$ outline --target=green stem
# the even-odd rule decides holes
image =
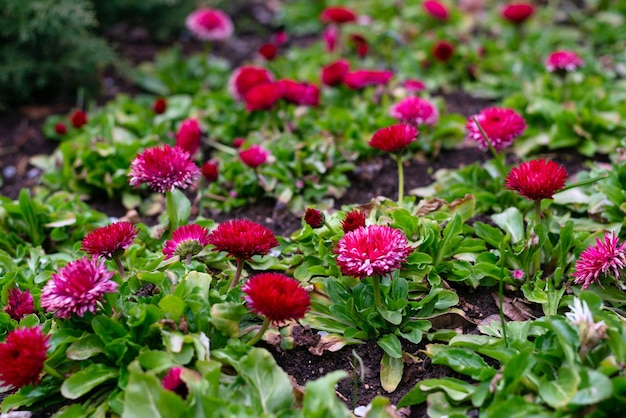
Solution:
[[[173,199],[173,195],[172,191],[165,191],[166,198],[166,202],[168,215],[170,226],[170,233],[177,229],[178,225],[178,222],[174,205]]]
[[[324,224],[329,231],[333,236],[336,235],[336,230],[325,220],[324,219]]]
[[[229,289],[230,290],[232,290],[237,284],[240,278],[243,268],[244,262],[243,258],[238,258],[237,261],[237,269],[230,284]]]
[[[117,257],[113,260],[115,260],[116,266],[121,277],[123,279],[125,278],[125,274],[123,266],[120,258],[118,257]]]
[[[493,145],[475,116],[474,115],[473,119],[481,134],[483,138],[487,143],[490,150],[494,158],[494,163],[501,177],[504,178],[506,177],[508,173],[505,164],[502,160],[505,154],[497,152]]]
[[[534,213],[535,217],[535,228],[541,224],[541,199],[535,201]],[[533,274],[537,273],[540,269],[541,259],[541,248],[534,254],[533,267]]]
[[[380,280],[378,274],[376,274],[372,276],[373,284],[373,289],[375,306],[378,311],[382,308],[381,295],[380,284]]]
[[[260,341],[266,331],[269,327],[270,323],[269,318],[265,317],[262,325],[258,332],[252,339],[247,342],[247,345],[252,346],[253,346],[259,341]]]
[[[400,151],[396,156],[398,171],[398,204],[401,208],[403,204],[404,188],[404,173],[402,161],[402,156]]]
[[[504,280],[504,276],[500,278],[499,285],[499,310],[502,328],[503,339],[505,343],[505,347],[509,347],[508,341],[507,330],[503,308],[503,296]]]
[[[607,173],[602,174],[602,175],[588,179],[572,183],[566,186],[562,189],[557,192],[558,193],[574,188],[594,183],[600,180],[604,179],[608,177],[608,173]]]
[[[65,380],[65,377],[45,363],[44,363],[43,367],[43,371],[47,374],[55,377],[61,380]]]

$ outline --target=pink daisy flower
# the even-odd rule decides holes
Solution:
[[[19,321],[21,318],[34,312],[34,302],[31,293],[27,290],[23,291],[17,288],[14,288],[8,291],[8,302],[3,311],[7,313],[13,320]]]
[[[335,25],[330,25],[323,30],[322,36],[327,52],[333,52],[337,44],[339,37],[339,28]]]
[[[347,60],[341,59],[330,64],[322,68],[321,79],[322,83],[328,86],[334,86],[338,85],[342,83],[345,76],[349,71],[349,63]]]
[[[228,90],[235,100],[243,100],[247,92],[254,87],[261,84],[270,83],[274,81],[274,77],[270,71],[264,68],[252,66],[242,66],[233,71],[228,81]]]
[[[183,120],[176,134],[176,146],[177,146],[187,152],[192,156],[200,149],[202,133],[198,120],[194,118]]]
[[[272,43],[266,43],[259,47],[258,52],[261,57],[268,61],[275,59],[278,54],[278,46]]]
[[[343,82],[348,88],[356,90],[362,89],[368,86],[387,85],[393,76],[393,72],[381,70],[366,70],[362,69],[346,73],[343,78]]]
[[[182,367],[174,367],[169,370],[167,374],[162,380],[162,384],[163,388],[169,391],[173,392],[177,394],[184,399],[186,399],[189,393],[189,389],[186,384],[181,378]]]
[[[265,163],[268,159],[270,152],[258,145],[252,145],[249,149],[243,150],[239,152],[240,159],[250,168],[256,168]]]
[[[432,48],[432,54],[435,59],[443,63],[447,62],[451,59],[454,54],[455,50],[455,46],[451,42],[444,40],[440,40],[435,43]]]
[[[209,243],[215,247],[213,251],[223,251],[228,253],[228,255],[239,259],[250,259],[255,255],[267,255],[271,249],[279,245],[274,233],[269,228],[246,219],[240,219],[238,220],[231,220],[221,224],[209,234]]]
[[[347,233],[340,239],[334,252],[337,254],[336,262],[342,274],[359,278],[363,278],[374,275],[384,275],[401,268],[402,263],[406,262],[408,255],[414,250],[408,244],[407,238],[402,231],[388,226],[371,225],[366,227],[362,227]]]
[[[74,315],[81,317],[87,312],[95,313],[98,303],[102,300],[104,293],[114,293],[119,285],[111,279],[114,273],[107,270],[102,259],[98,258],[90,259],[84,256],[84,258],[70,262],[50,279],[43,288],[40,301],[42,308],[49,312],[55,312],[55,316],[59,318],[68,318]]]
[[[67,127],[64,123],[60,122],[57,122],[54,127],[55,133],[57,133],[59,135],[63,135],[67,134]]]
[[[172,233],[172,239],[167,241],[166,242],[163,251],[166,259],[178,255],[181,260],[186,260],[189,264],[191,257],[201,252],[205,246],[209,244],[209,235],[210,231],[208,229],[196,224],[189,224],[187,225],[181,226]]]
[[[139,230],[136,226],[129,222],[117,222],[107,226],[99,228],[87,234],[83,239],[81,245],[81,249],[91,255],[97,257],[101,256],[110,259],[118,257],[131,245]]]
[[[305,314],[309,311],[311,303],[309,295],[306,290],[302,287],[298,281],[285,275],[277,273],[268,272],[255,275],[248,279],[242,288],[242,292],[245,294],[244,299],[247,303],[249,309],[258,315],[268,319],[274,325],[279,326],[290,320],[297,320],[303,318]]]
[[[422,91],[426,89],[426,86],[423,81],[416,79],[408,79],[403,82],[403,85],[405,89],[409,92],[413,93],[417,93]]]
[[[346,213],[345,219],[341,221],[342,230],[346,233],[350,232],[362,227],[365,227],[366,223],[366,216],[365,212],[358,210],[357,208]]]
[[[328,7],[322,11],[320,17],[320,21],[325,24],[330,23],[341,24],[356,21],[357,16],[355,12],[350,9],[345,7]]]
[[[582,290],[587,289],[594,281],[599,283],[600,275],[613,276],[617,282],[625,265],[626,267],[626,242],[620,243],[618,238],[614,232],[606,232],[603,240],[596,238],[596,244],[589,247],[581,253],[579,258],[575,266],[575,270],[573,274],[575,284],[582,284]]]
[[[170,191],[176,188],[185,189],[191,185],[201,175],[200,170],[192,160],[189,153],[178,147],[171,147],[167,144],[162,147],[155,147],[147,149],[141,153],[131,162],[129,175],[130,179],[129,181],[130,185],[136,188],[145,183],[154,191],[162,193]]]
[[[299,105],[314,106],[318,106],[319,104],[320,94],[319,89],[316,85],[308,83],[301,83],[288,79],[283,79],[276,82],[277,86],[282,92],[282,97],[285,101]]]
[[[75,110],[70,117],[70,120],[74,128],[80,128],[85,125],[87,124],[88,118],[87,113],[81,110]]]
[[[545,64],[547,71],[561,73],[571,72],[576,70],[582,66],[584,62],[580,56],[573,51],[567,50],[560,50],[550,54],[546,59]]]
[[[186,18],[185,23],[189,31],[197,38],[204,41],[217,41],[226,39],[232,35],[233,31],[233,25],[230,17],[223,12],[219,10],[207,8],[202,8],[193,12]]]
[[[369,142],[369,145],[375,148],[392,153],[400,152],[401,151],[417,139],[418,131],[416,127],[406,124],[397,124],[385,128],[379,129],[373,136]]]
[[[14,388],[20,388],[27,385],[39,383],[42,370],[47,357],[46,352],[49,347],[49,336],[43,334],[41,327],[35,327],[33,328],[19,328],[9,332],[4,342],[0,344],[0,382],[0,386],[8,386]]]
[[[279,100],[283,98],[283,92],[278,83],[265,83],[254,86],[246,92],[244,100],[246,104],[246,111],[265,110],[270,110]]]
[[[209,161],[204,163],[201,168],[202,174],[206,182],[209,183],[215,182],[218,178],[219,174],[218,173],[218,166],[217,162],[213,161]]]
[[[523,23],[534,14],[534,8],[532,4],[528,3],[510,3],[503,8],[501,12],[502,17],[512,23],[519,25]]]
[[[434,0],[426,0],[423,4],[424,10],[431,16],[437,19],[442,21],[446,21],[449,17],[449,13],[447,9],[443,4],[438,1]]]
[[[495,150],[499,151],[510,146],[516,138],[524,132],[527,126],[523,117],[510,108],[491,107],[482,110],[480,113],[469,118],[466,124],[466,128],[468,132],[468,137],[476,141],[479,148],[482,150],[488,149],[489,145],[483,137],[477,125],[474,120],[475,117],[487,136]]]
[[[505,185],[507,189],[516,191],[522,196],[530,200],[537,201],[543,199],[551,199],[553,195],[565,187],[566,180],[568,175],[566,170],[562,165],[550,160],[540,159],[521,163],[518,167],[513,167],[505,180]]]
[[[315,229],[324,226],[325,221],[325,217],[323,213],[317,209],[311,208],[307,208],[304,215],[304,219],[305,223]]]
[[[439,114],[437,107],[427,100],[417,97],[410,96],[406,98],[390,107],[389,112],[390,116],[397,119],[400,122],[416,126],[424,124],[424,125],[433,126],[438,122]]]

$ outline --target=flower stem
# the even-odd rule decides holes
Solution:
[[[502,333],[505,344],[505,347],[509,347],[508,341],[507,330],[504,314],[503,309],[503,297],[504,279],[502,276],[499,281],[499,311],[502,329]]]
[[[247,342],[247,345],[252,346],[253,346],[259,341],[260,341],[266,331],[269,327],[270,322],[267,316],[264,320],[262,325],[258,332],[252,339]]]
[[[591,178],[572,183],[566,186],[562,189],[557,192],[558,193],[574,188],[594,183],[600,180],[604,179],[608,177],[608,173],[604,173],[604,174]]]
[[[166,198],[166,202],[168,215],[170,226],[170,232],[173,232],[178,226],[178,222],[174,205],[172,191],[165,191]]]
[[[535,227],[541,224],[541,200],[535,200],[535,206],[534,210],[535,220]],[[541,258],[541,248],[534,254],[533,267],[533,275],[540,270]]]
[[[398,171],[398,204],[401,208],[403,204],[404,188],[404,173],[402,161],[402,156],[400,152],[396,155],[396,156]]]
[[[488,145],[491,152],[494,158],[494,163],[501,177],[504,178],[507,176],[507,170],[504,163],[502,159],[505,153],[498,153],[490,140],[475,116],[474,115],[473,119],[481,134],[484,139]]]
[[[336,230],[325,220],[324,219],[324,224],[329,231],[333,236],[336,235]]]
[[[44,363],[43,367],[43,371],[47,374],[55,377],[61,380],[65,380],[65,377],[62,375],[57,371],[45,363]]]
[[[381,297],[380,282],[379,276],[376,274],[372,276],[373,284],[373,289],[375,306],[377,310],[380,310],[382,307]]]
[[[237,284],[240,278],[243,268],[244,262],[243,258],[238,258],[237,261],[237,269],[230,284],[229,289],[230,290],[232,290]]]
[[[116,266],[121,277],[123,279],[125,278],[125,274],[123,266],[120,258],[118,257],[117,257],[113,260],[115,260]]]

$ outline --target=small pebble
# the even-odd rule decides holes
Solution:
[[[32,179],[37,177],[40,173],[41,172],[40,169],[36,168],[32,168],[26,174],[28,179]]]
[[[3,169],[3,176],[8,179],[15,177],[17,170],[15,166],[9,165]]]

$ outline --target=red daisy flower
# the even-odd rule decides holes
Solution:
[[[50,336],[42,334],[41,326],[36,328],[19,328],[9,332],[5,341],[0,346],[0,382],[3,386],[7,386],[15,388],[20,388],[27,385],[39,383],[41,374],[46,357],[46,351],[49,347],[48,341]]]
[[[397,124],[385,128],[379,129],[373,136],[369,143],[369,145],[375,148],[392,153],[400,152],[416,139],[419,132],[416,127],[406,124]]]
[[[54,128],[55,132],[59,135],[65,135],[67,132],[67,128],[65,124],[61,122],[59,122],[55,124]]]
[[[207,161],[209,162],[204,163],[201,169],[203,175],[207,183],[210,183],[216,181],[218,177],[218,165],[217,163],[212,161]]]
[[[409,79],[404,81],[403,85],[405,89],[409,92],[414,93],[420,92],[426,89],[426,87],[423,81],[416,79]]]
[[[202,8],[195,11],[188,15],[185,21],[187,29],[197,38],[201,40],[208,41],[224,40],[232,35],[233,31],[233,24],[229,16],[219,10],[206,8]]]
[[[340,239],[334,252],[338,254],[336,262],[342,273],[353,277],[364,278],[374,274],[381,275],[393,272],[401,267],[402,263],[406,261],[408,256],[413,250],[408,244],[407,238],[402,231],[388,226],[372,225],[366,227],[362,227],[347,233]]]
[[[323,84],[330,86],[335,86],[341,84],[345,75],[349,72],[349,63],[347,60],[341,59],[330,64],[322,68],[321,79]]]
[[[245,94],[244,100],[246,104],[246,110],[250,111],[261,110],[268,110],[272,108],[277,101],[283,98],[282,90],[277,83],[266,83],[264,84],[260,84],[253,87]]]
[[[221,224],[209,234],[209,243],[215,247],[213,251],[223,251],[228,253],[228,255],[239,259],[250,259],[255,255],[265,255],[269,253],[271,249],[279,245],[274,233],[269,228],[246,219],[239,219],[237,220],[231,220]]]
[[[240,151],[239,154],[240,158],[248,167],[252,168],[256,168],[265,163],[269,156],[269,152],[258,145],[252,145],[249,149]]]
[[[532,4],[526,3],[512,3],[507,5],[503,8],[501,13],[502,17],[511,22],[518,25],[524,23],[527,19],[531,17],[534,12],[534,8]]]
[[[202,134],[198,120],[194,118],[190,118],[183,121],[180,126],[176,135],[176,145],[193,156],[197,152],[200,147]]]
[[[32,295],[28,290],[22,291],[16,287],[8,291],[8,303],[3,309],[13,320],[19,321],[23,316],[28,315],[34,312],[34,303]]]
[[[276,81],[277,86],[282,92],[282,97],[288,102],[299,105],[318,106],[320,93],[318,87],[313,84],[307,83],[299,83],[295,81],[287,79]]]
[[[246,141],[246,139],[241,137],[238,137],[233,140],[232,146],[237,149],[241,147]]]
[[[265,43],[260,47],[258,51],[261,56],[266,60],[270,61],[276,58],[276,57],[278,53],[278,48],[275,44],[269,43]]]
[[[452,57],[455,51],[455,46],[450,41],[440,40],[433,45],[432,52],[433,57],[439,61],[444,63],[449,61]]]
[[[156,114],[164,114],[167,109],[167,103],[166,99],[162,98],[158,98],[153,102],[152,109]]]
[[[441,3],[435,0],[426,0],[423,4],[424,10],[431,16],[437,19],[444,21],[448,19],[449,13],[446,7]]]
[[[488,149],[489,145],[482,135],[479,128],[473,119],[475,117],[485,133],[495,150],[499,151],[510,146],[517,137],[523,134],[527,126],[523,117],[510,108],[491,107],[482,110],[480,113],[469,118],[466,124],[466,128],[468,132],[468,137],[476,141],[479,148],[483,150]]]
[[[68,318],[74,315],[81,317],[88,311],[94,314],[98,304],[102,299],[104,293],[114,293],[119,285],[111,279],[114,273],[107,270],[103,260],[99,258],[90,259],[84,256],[84,258],[70,262],[50,279],[43,288],[40,301],[42,307],[49,312],[55,312],[55,316],[59,318]]]
[[[400,122],[417,126],[422,124],[430,126],[434,126],[438,122],[439,114],[437,107],[427,100],[417,97],[410,96],[406,98],[390,107],[389,112],[390,116],[399,120]]]
[[[262,84],[274,82],[274,77],[271,72],[264,68],[252,66],[243,66],[233,71],[228,81],[228,89],[231,95],[237,100],[243,100],[247,92],[253,87]]]
[[[600,276],[604,275],[608,276],[612,274],[616,281],[620,278],[621,272],[626,265],[626,242],[620,244],[618,238],[614,232],[606,232],[603,240],[596,238],[596,244],[589,247],[581,253],[579,258],[575,266],[575,270],[573,274],[575,284],[582,284],[582,290],[587,289],[593,282],[599,282]]]
[[[178,255],[181,260],[187,259],[189,261],[191,257],[201,252],[204,247],[209,244],[209,235],[210,231],[208,229],[196,224],[188,224],[177,228],[172,234],[172,239],[167,241],[166,242],[163,251],[166,259],[173,257],[174,255]]]
[[[184,399],[186,399],[189,393],[189,389],[187,385],[181,378],[182,367],[174,367],[169,370],[167,374],[162,380],[162,385],[165,390],[171,391],[177,394]]]
[[[357,209],[347,212],[345,217],[343,221],[341,222],[342,230],[346,233],[353,231],[361,227],[365,227],[366,223],[366,214]]]
[[[171,147],[167,144],[162,147],[155,147],[147,149],[142,153],[138,154],[136,158],[131,162],[129,176],[129,181],[130,185],[136,188],[145,183],[156,192],[165,193],[163,192],[171,191],[176,188],[185,189],[192,184],[201,175],[200,170],[192,160],[189,153],[178,147]]]
[[[341,24],[356,21],[356,13],[350,9],[343,7],[328,7],[323,10],[320,16],[320,21],[325,24],[330,23]]]
[[[87,119],[88,121],[87,115],[84,111],[80,110],[75,110],[72,114],[70,118],[72,124],[74,128],[79,128],[87,124]]]
[[[343,82],[348,88],[357,90],[362,89],[368,86],[383,85],[387,85],[393,76],[393,72],[389,71],[369,70],[355,70],[344,75]]]
[[[573,51],[567,50],[560,50],[550,54],[545,62],[546,69],[550,72],[564,73],[574,71],[581,67],[584,63],[581,57]]]
[[[349,39],[354,46],[359,57],[363,58],[368,55],[369,49],[369,45],[366,39],[362,35],[356,34],[352,34]]]
[[[518,167],[514,167],[506,178],[505,183],[506,188],[512,190],[516,191],[522,196],[530,200],[552,199],[553,195],[565,187],[566,180],[568,175],[566,170],[562,165],[550,160],[540,159],[521,163]]]
[[[304,220],[306,224],[307,224],[313,228],[320,228],[324,225],[325,221],[325,217],[323,213],[316,209],[312,208],[308,208],[305,212],[304,216]]]
[[[271,323],[278,326],[283,324],[290,320],[297,320],[303,318],[306,312],[309,311],[311,303],[309,295],[306,290],[302,287],[298,281],[282,274],[269,272],[255,275],[248,279],[242,288],[243,293],[245,294],[244,298],[250,310],[257,314],[270,320]]]
[[[81,249],[91,255],[96,257],[101,256],[111,259],[118,257],[131,245],[139,230],[136,226],[129,222],[117,222],[107,226],[99,228],[87,234],[82,240]]]

